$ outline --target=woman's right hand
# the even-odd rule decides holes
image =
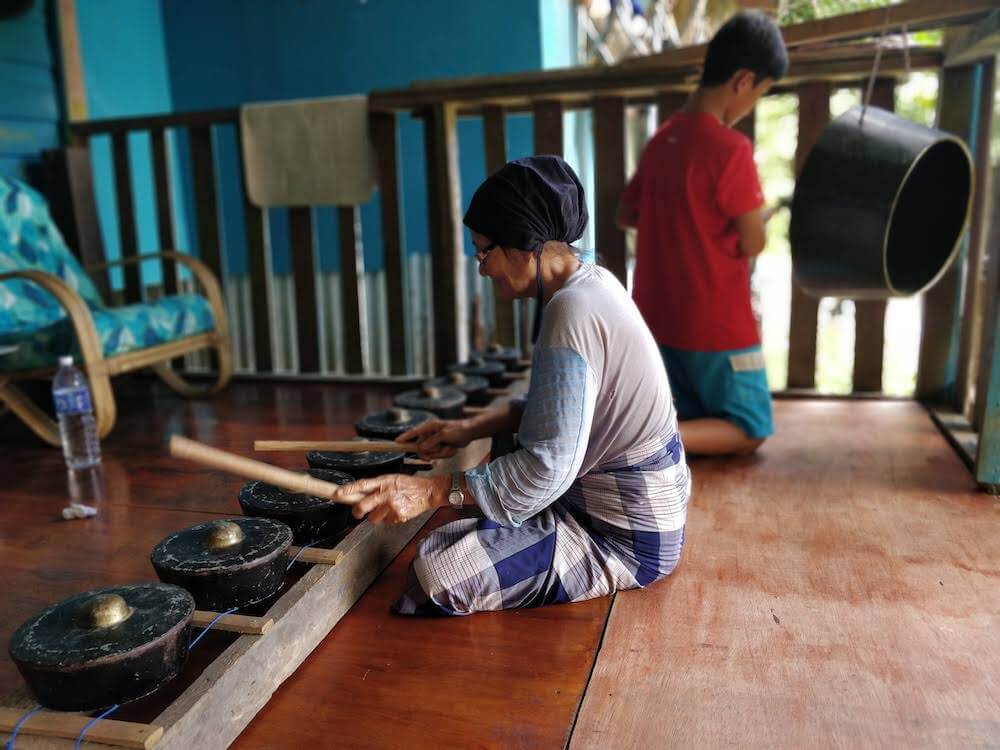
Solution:
[[[466,447],[473,438],[472,432],[465,420],[449,420],[433,419],[425,422],[399,436],[397,440],[403,442],[416,442],[416,453],[422,458],[429,459],[448,458],[455,455],[459,449]]]

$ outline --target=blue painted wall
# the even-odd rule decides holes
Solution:
[[[172,107],[178,111],[237,105],[245,102],[340,95],[408,85],[413,80],[538,69],[542,64],[541,17],[539,0],[509,0],[503,3],[483,2],[371,0],[300,0],[291,3],[274,0],[168,0],[162,4]],[[400,120],[402,190],[404,197],[405,244],[408,252],[427,252],[428,243],[422,125],[406,116]],[[459,125],[463,201],[484,177],[481,124],[472,120]],[[224,232],[228,269],[236,274],[246,269],[240,203],[224,197]],[[361,209],[366,268],[382,266],[377,198]],[[331,209],[316,212],[321,267],[337,268],[336,219]],[[282,211],[270,212],[275,269],[280,272],[289,269],[286,225]],[[508,134],[510,158],[531,152],[530,118],[511,118]],[[224,186],[237,180],[234,141],[231,156],[224,145],[219,152],[220,181]]]
[[[163,23],[160,0],[77,0],[77,13],[88,114],[89,119],[98,119],[166,112],[172,109]],[[133,133],[129,144],[139,252],[151,252],[159,250],[149,137],[148,133]],[[99,216],[106,253],[109,259],[119,258],[121,254],[111,157],[110,137],[95,137],[91,143]],[[144,284],[157,284],[161,282],[159,264],[149,264],[142,269]],[[186,235],[184,212],[178,212],[179,238]],[[114,270],[111,283],[121,289],[123,279],[119,268]]]
[[[61,96],[57,83],[58,54],[54,35],[51,31],[53,17],[48,2],[37,0],[28,12],[14,19],[0,20],[0,174],[25,179],[29,166],[41,164],[41,150],[61,146],[59,121],[61,116]]]

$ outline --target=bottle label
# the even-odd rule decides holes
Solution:
[[[56,413],[66,415],[85,414],[89,414],[93,411],[90,393],[88,389],[81,388],[62,390],[53,393]]]

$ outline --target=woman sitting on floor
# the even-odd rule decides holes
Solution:
[[[691,484],[667,378],[656,344],[627,292],[609,271],[580,261],[569,244],[580,238],[588,220],[583,188],[573,170],[558,156],[535,156],[508,163],[478,187],[463,221],[471,230],[481,274],[492,279],[496,293],[504,299],[538,297],[530,389],[525,399],[461,420],[433,420],[401,436],[402,441],[417,441],[420,454],[431,459],[450,456],[476,438],[517,431],[519,449],[463,474],[430,478],[393,475],[360,481],[342,488],[344,497],[359,491],[368,494],[353,511],[376,523],[404,522],[432,508],[476,504],[484,517],[454,521],[435,530],[422,541],[409,571],[407,589],[392,608],[401,614],[461,614],[583,600],[649,584],[671,573],[680,557]]]

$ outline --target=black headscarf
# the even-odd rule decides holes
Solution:
[[[552,155],[526,157],[510,162],[485,180],[475,192],[463,219],[465,225],[503,247],[533,252],[536,258],[538,292],[533,335],[536,341],[540,328],[543,295],[540,258],[545,241],[572,243],[581,237],[589,219],[583,186],[571,167],[560,157]]]
[[[473,195],[463,221],[466,226],[502,246],[535,252],[547,241],[573,242],[581,237],[589,219],[582,184],[570,166],[559,156],[545,155],[527,157],[510,162],[486,179]]]

